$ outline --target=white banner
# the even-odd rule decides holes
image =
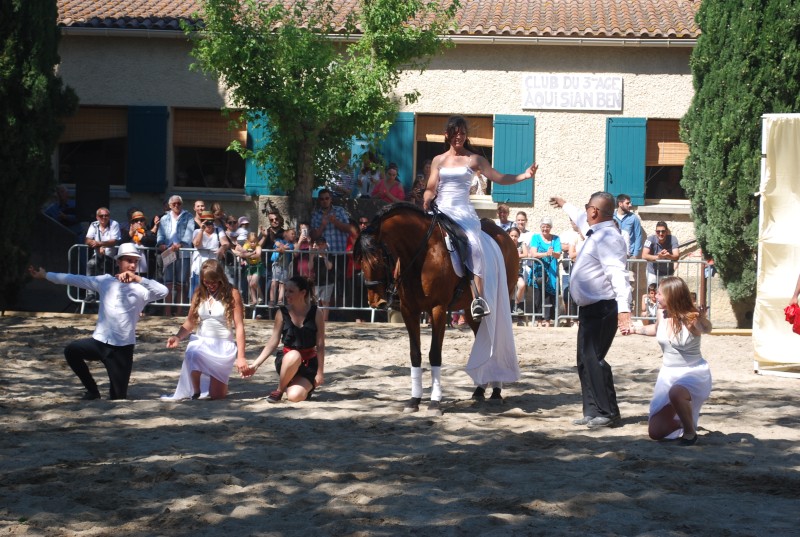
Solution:
[[[623,81],[622,76],[552,73],[531,73],[522,76],[522,109],[588,110],[622,111]]]

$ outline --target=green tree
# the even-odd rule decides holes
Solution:
[[[0,272],[0,307],[5,308],[13,302],[24,276],[29,257],[29,247],[36,214],[54,186],[51,164],[51,157],[61,131],[57,118],[70,114],[75,109],[77,98],[72,90],[64,87],[54,71],[59,61],[57,46],[59,36],[56,1],[48,0],[1,0],[0,6],[0,141],[0,209],[5,225],[4,230],[0,237],[0,249],[3,259],[3,268]]]
[[[441,3],[418,0],[362,0],[356,10],[345,16],[335,11],[333,0],[300,0],[290,4],[252,0],[204,0],[201,15],[203,26],[193,52],[203,70],[217,77],[229,90],[233,107],[244,109],[243,120],[267,132],[268,144],[254,150],[233,144],[243,157],[254,159],[262,169],[267,168],[273,185],[292,193],[292,216],[297,217],[310,213],[312,189],[336,168],[337,153],[346,149],[352,136],[364,134],[385,135],[398,109],[399,98],[411,103],[418,97],[417,91],[395,98],[393,92],[403,70],[424,69],[426,58],[440,50],[443,42],[440,38],[451,20],[458,2]]]
[[[695,95],[689,110],[682,120],[682,137],[689,145],[690,153],[685,165],[682,184],[691,200],[697,237],[704,252],[713,258],[730,297],[740,311],[752,311],[755,299],[759,200],[754,195],[760,183],[761,116],[766,113],[800,112],[800,0],[704,0],[696,18],[702,32],[691,58]]]

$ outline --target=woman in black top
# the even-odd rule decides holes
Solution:
[[[308,399],[315,388],[323,384],[324,380],[325,324],[322,311],[312,304],[313,285],[307,278],[298,275],[291,278],[285,282],[284,294],[285,306],[281,307],[276,314],[273,330],[270,338],[259,356],[243,375],[252,376],[258,368],[282,343],[283,347],[277,353],[275,364],[279,377],[278,388],[267,397],[268,401],[274,403],[280,402],[285,392],[289,401],[296,402]]]

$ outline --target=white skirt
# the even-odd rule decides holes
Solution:
[[[237,344],[232,340],[191,335],[187,346],[178,384],[172,396],[163,395],[161,399],[176,400],[187,399],[192,397],[194,393],[191,380],[191,373],[196,370],[201,373],[200,389],[202,398],[208,397],[211,376],[223,384],[227,384],[237,356]]]
[[[669,396],[670,389],[676,385],[686,388],[690,392],[694,425],[697,427],[701,407],[709,397],[712,385],[712,378],[708,364],[704,359],[696,364],[689,366],[668,367],[662,366],[657,379],[650,405],[649,416],[652,417],[670,403]],[[684,433],[681,427],[666,437],[668,439],[678,438]]]
[[[499,245],[488,235],[481,232],[479,236],[483,253],[482,263],[484,280],[484,298],[488,303],[491,314],[482,318],[465,370],[473,380],[474,384],[479,386],[492,382],[516,382],[520,377],[519,361],[516,350],[511,317],[508,288],[506,280],[505,263]]]

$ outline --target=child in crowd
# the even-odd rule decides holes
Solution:
[[[333,295],[335,279],[335,268],[334,264],[329,258],[326,253],[328,249],[327,241],[324,236],[320,236],[316,241],[313,248],[317,253],[315,261],[316,288],[317,290],[317,303],[322,309],[324,321],[328,320],[329,309],[326,308],[332,305],[331,299]]]
[[[291,272],[293,251],[296,245],[296,231],[291,228],[284,231],[283,239],[276,239],[272,249],[276,250],[272,254],[270,259],[272,263],[272,281],[270,286],[269,301],[269,307],[281,306],[284,302],[284,285],[287,279],[292,276]]]
[[[658,308],[658,304],[656,299],[657,285],[658,284],[652,283],[648,285],[647,294],[642,296],[641,305],[641,316],[646,318],[641,320],[643,325],[651,324],[655,319]]]

